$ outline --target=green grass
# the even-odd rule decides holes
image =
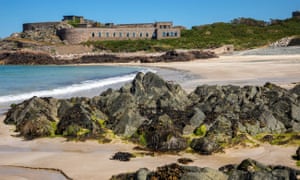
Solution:
[[[152,40],[135,40],[113,41],[90,41],[83,44],[92,45],[99,50],[109,50],[113,52],[124,52],[147,51],[151,52],[162,51],[177,49],[198,49],[219,47],[226,44],[233,44],[237,50],[250,49],[267,45],[284,37],[291,36],[300,36],[300,19],[288,19],[276,24],[264,26],[252,24],[253,25],[230,23],[217,23],[201,26],[196,26],[189,30],[182,30],[181,34],[181,38],[174,39]]]
[[[295,163],[297,164],[295,165],[300,166],[300,160]]]

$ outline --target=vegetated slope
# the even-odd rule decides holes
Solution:
[[[225,44],[233,44],[237,50],[248,49],[264,46],[269,44],[284,37],[291,36],[300,35],[300,20],[298,19],[274,20],[270,23],[265,22],[248,18],[238,18],[229,23],[216,23],[208,25],[196,26],[189,30],[182,30],[181,38],[175,39],[153,40],[138,40],[134,41],[130,40],[124,41],[108,41],[86,42],[87,45],[94,45],[96,49],[109,50],[117,52],[150,51],[161,51],[173,49],[178,49],[209,48],[218,47]]]

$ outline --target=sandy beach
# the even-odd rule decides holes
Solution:
[[[198,76],[190,81],[181,83],[181,84],[185,89],[190,90],[194,89],[198,85],[208,84],[211,85],[226,85],[230,84],[237,85],[263,85],[267,82],[271,82],[288,88],[293,83],[300,82],[300,55],[281,55],[259,56],[252,55],[252,56],[229,55],[227,56],[222,56],[218,58],[203,60],[197,60],[189,62],[180,62],[162,63],[148,64],[146,66],[168,68],[175,69],[188,72]]]
[[[0,170],[1,178],[8,179],[24,179],[32,177],[33,172],[26,169],[20,174],[16,174],[14,169],[11,174],[8,173],[2,174],[7,166],[20,166],[44,168],[53,168],[60,169],[73,179],[108,179],[115,174],[135,171],[140,168],[145,167],[151,170],[163,165],[176,162],[179,157],[188,157],[195,161],[189,165],[195,165],[201,167],[210,167],[216,169],[226,164],[239,163],[244,159],[251,158],[266,164],[278,164],[296,168],[295,162],[290,158],[295,152],[298,146],[273,146],[266,144],[262,144],[256,148],[248,148],[228,149],[223,153],[216,154],[209,156],[202,156],[197,154],[183,153],[176,155],[141,156],[133,159],[129,162],[122,162],[110,160],[111,156],[118,151],[136,152],[133,149],[136,145],[129,143],[116,142],[108,144],[100,144],[96,141],[76,142],[68,142],[63,138],[43,138],[30,141],[26,141],[18,137],[14,137],[14,127],[3,124],[4,116],[0,116]],[[283,86],[287,88],[300,81],[300,55],[274,56],[221,56],[220,58],[205,60],[197,60],[189,62],[162,63],[150,64],[146,64],[147,67],[168,68],[174,69],[185,72],[187,77],[191,76],[190,80],[180,77],[179,79],[175,74],[171,76],[169,75],[168,79],[180,83],[186,90],[190,91],[199,85],[206,84],[227,84],[244,85],[248,84],[255,85],[262,85],[266,82],[272,82]],[[47,179],[37,170],[37,175],[32,179]],[[134,63],[125,65],[144,66],[144,64],[138,64]],[[53,179],[50,175],[48,179]]]

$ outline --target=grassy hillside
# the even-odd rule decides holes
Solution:
[[[175,49],[183,49],[206,48],[218,47],[227,44],[233,44],[236,49],[249,49],[266,45],[287,36],[300,35],[300,19],[275,20],[272,24],[268,24],[262,21],[259,21],[247,18],[234,19],[231,23],[217,23],[201,26],[196,26],[189,30],[182,30],[182,37],[178,39],[158,40],[139,40],[131,41],[133,40],[121,41],[109,41],[87,42],[84,44],[90,45],[94,45],[97,49],[110,50],[114,52],[119,52],[147,51],[161,51]]]

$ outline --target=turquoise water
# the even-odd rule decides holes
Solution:
[[[13,66],[7,65],[5,66],[0,66],[0,108],[8,104],[18,102],[32,97],[33,96],[46,97],[50,96],[55,97],[69,97],[73,95],[79,94],[85,91],[91,91],[91,90],[103,87],[108,87],[113,84],[122,83],[132,80],[138,71],[147,71],[141,68],[135,67],[90,66]]]

